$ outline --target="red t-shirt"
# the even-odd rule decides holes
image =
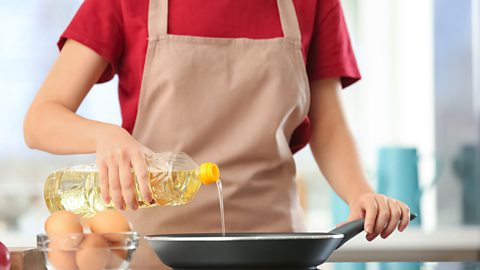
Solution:
[[[135,122],[147,46],[148,26],[148,0],[85,0],[69,25],[62,35],[58,44],[61,49],[66,39],[73,39],[91,49],[111,63],[98,82],[109,81],[117,73],[119,77],[119,98],[123,122],[122,126],[131,133]],[[283,36],[276,0],[169,0],[169,19],[168,32],[172,34],[198,36],[235,38],[239,37],[254,38],[270,38]],[[295,7],[302,35],[302,49],[310,81],[332,77],[340,77],[344,88],[360,78],[344,18],[340,0],[294,0]],[[311,137],[308,118],[294,132],[290,146],[294,152],[306,145]]]

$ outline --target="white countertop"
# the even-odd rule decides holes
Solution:
[[[366,241],[364,234],[359,235],[349,241],[343,246],[333,253],[329,261],[467,261],[472,260],[476,261],[480,260],[480,226],[460,226],[462,227],[440,228],[431,232],[427,232],[423,231],[419,228],[409,228],[402,233],[396,232],[387,239],[378,238],[371,242]]]

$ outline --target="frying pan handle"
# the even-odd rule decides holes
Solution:
[[[344,236],[344,237],[340,242],[336,248],[337,249],[352,238],[354,237],[363,231],[364,231],[364,219],[360,219],[358,220],[352,221],[338,227],[330,231],[330,233],[341,234],[345,235]],[[414,220],[417,216],[416,214],[412,213],[410,215],[410,220]]]

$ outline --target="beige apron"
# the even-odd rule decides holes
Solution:
[[[305,230],[295,184],[295,166],[289,144],[294,129],[302,123],[309,109],[309,85],[301,50],[300,31],[292,0],[277,0],[284,37],[267,39],[229,38],[214,38],[171,35],[167,33],[168,11],[168,0],[150,0],[148,22],[149,39],[137,116],[133,134],[135,138],[156,152],[169,151],[182,151],[188,153],[198,163],[210,161],[219,165],[224,191],[226,232],[288,232]],[[142,234],[209,232],[221,232],[218,196],[215,185],[202,187],[192,201],[185,206],[167,207],[155,207],[127,213],[135,229]],[[147,243],[143,241],[133,260],[133,266],[159,265],[159,261]]]

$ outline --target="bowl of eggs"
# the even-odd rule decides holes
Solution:
[[[45,229],[46,233],[37,235],[37,246],[44,254],[47,265],[47,269],[66,270],[91,270],[114,269],[129,269],[129,263],[139,243],[139,234],[133,231],[129,222],[121,213],[115,210],[107,210],[97,214],[91,218],[87,219],[82,219],[77,215],[68,211],[59,211],[55,212],[48,217],[45,223]]]

